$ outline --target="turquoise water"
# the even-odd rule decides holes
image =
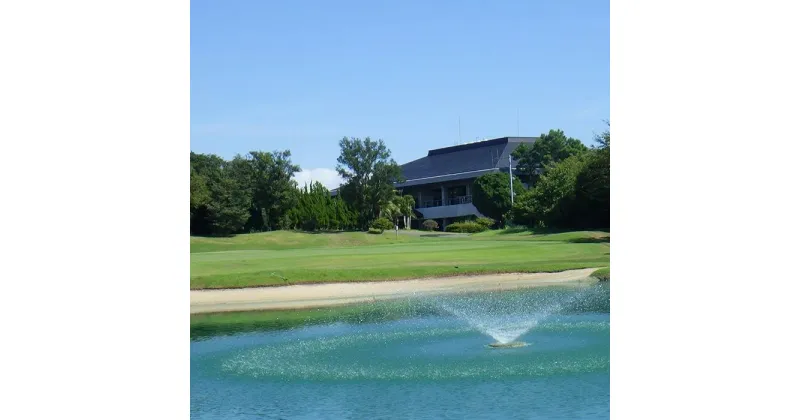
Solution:
[[[343,418],[430,419],[438,418],[609,419],[609,331],[608,288],[602,285],[585,288],[553,288],[420,299],[411,301],[404,317],[395,320],[324,324],[290,329],[208,337],[191,343],[191,418],[196,419],[295,419]],[[499,339],[527,342],[525,348],[491,349],[487,345]]]

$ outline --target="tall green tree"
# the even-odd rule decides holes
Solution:
[[[580,140],[566,136],[562,130],[551,130],[546,134],[541,134],[539,138],[532,144],[522,143],[512,152],[512,157],[518,160],[517,169],[526,181],[531,185],[535,184],[541,173],[545,171],[547,167],[572,156],[581,154],[589,150]]]
[[[298,198],[296,206],[291,209],[286,213],[283,223],[283,227],[289,229],[301,229],[305,231],[351,229],[355,226],[351,211],[340,197],[331,197],[330,193],[319,181],[305,186],[297,191]]]
[[[236,180],[231,172],[231,165],[226,165],[224,171],[224,175],[219,182],[212,184],[210,190],[210,199],[207,206],[211,224],[211,233],[215,235],[229,235],[241,231],[250,216],[250,206],[251,198],[247,191],[240,188]]]
[[[486,216],[499,221],[505,221],[507,213],[511,210],[511,192],[510,179],[507,173],[499,172],[482,175],[475,180],[473,191],[473,203],[479,212]],[[520,179],[514,176],[514,188],[515,198],[523,193],[525,190]]]
[[[228,234],[254,230],[277,229],[286,213],[296,202],[296,183],[292,178],[295,173],[299,171],[299,167],[291,163],[291,155],[289,150],[270,152],[253,151],[244,156],[238,154],[230,161],[226,161],[218,156],[190,153],[191,176],[190,181],[190,204],[191,228],[192,234],[206,235],[211,234]]]
[[[357,217],[356,213],[341,197],[337,196],[332,201],[333,213],[335,214],[334,221],[334,229],[349,230],[357,228]]]
[[[538,181],[535,186],[524,193],[516,200],[512,213],[516,223],[524,224],[535,227],[569,227],[574,224],[574,212],[576,189],[576,179],[585,166],[587,159],[582,155],[576,155],[568,158],[552,166]]]
[[[582,228],[610,228],[610,132],[607,128],[603,133],[595,136],[594,140],[597,145],[592,151],[585,166],[576,179],[576,202],[575,206],[577,227]]]
[[[244,156],[237,154],[233,159],[228,162],[229,172],[234,187],[247,197],[247,201],[248,217],[242,229],[244,232],[257,231],[264,231],[263,217],[260,209],[256,202],[255,194],[256,186],[256,180],[253,162],[250,159],[248,154]]]
[[[278,229],[283,215],[290,209],[296,205],[296,183],[293,179],[294,174],[300,171],[299,166],[292,164],[290,150],[269,152],[251,151],[245,156],[237,155],[230,163],[232,167],[232,174],[237,183],[237,187],[247,191],[251,199],[249,208],[250,216],[247,225],[250,229],[261,231]]]
[[[515,220],[531,226],[540,226],[577,229],[610,227],[610,131],[607,130],[594,138],[596,144],[591,150],[568,158],[554,165],[550,166],[534,187],[529,190],[515,202],[513,212]]]
[[[225,168],[227,162],[220,157],[212,154],[199,154],[192,152],[190,156],[190,166],[191,170],[190,185],[190,229],[192,234],[199,235],[211,235],[220,230],[214,223],[214,216],[211,211],[212,206],[219,213],[221,204],[213,202],[220,199],[220,184],[224,182],[226,175]]]
[[[195,168],[191,166],[190,185],[190,217],[192,217],[197,209],[207,204],[210,198],[210,193],[208,189],[208,182],[205,177],[199,174]]]
[[[592,148],[597,148],[603,150],[610,150],[610,123],[607,119],[605,122],[608,128],[599,135],[595,135],[593,140],[597,144]]]
[[[393,197],[393,199],[389,201],[382,204],[379,216],[391,220],[393,225],[397,223],[398,218],[402,216],[402,212],[399,204],[396,199],[400,197]]]
[[[265,219],[263,224],[270,229],[278,229],[281,216],[296,204],[296,189],[297,185],[293,178],[294,174],[300,171],[300,167],[292,163],[290,150],[267,152],[250,152],[251,158],[253,163],[256,182],[254,198],[257,205],[262,211]]]
[[[390,201],[395,192],[394,183],[402,181],[402,173],[399,167],[391,157],[391,152],[382,140],[373,141],[368,136],[365,140],[344,137],[339,143],[340,147],[340,155],[337,160],[337,171],[344,181],[340,189],[341,196],[357,211],[359,225],[366,230],[372,220],[379,217],[382,205]]]

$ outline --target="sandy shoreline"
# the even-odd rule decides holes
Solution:
[[[597,267],[553,273],[529,273],[462,276],[415,280],[315,284],[237,289],[211,290],[191,290],[191,314],[216,312],[258,310],[270,310],[312,308],[395,298],[419,294],[508,289],[543,286],[587,280]]]

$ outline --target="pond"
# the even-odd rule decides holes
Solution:
[[[191,346],[191,418],[196,419],[245,419],[398,418],[419,419],[450,418],[609,419],[609,284],[594,284],[578,286],[541,287],[524,290],[421,297],[398,302],[374,303],[370,309],[372,315],[383,306],[392,317],[368,317],[265,330],[225,335],[217,333],[193,339]],[[511,348],[492,348],[497,343],[520,343]]]

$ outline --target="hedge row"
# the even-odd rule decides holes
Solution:
[[[459,222],[451,224],[446,226],[445,231],[449,232],[462,233],[477,233],[482,232],[488,230],[488,227],[484,224],[468,221],[470,222]]]

